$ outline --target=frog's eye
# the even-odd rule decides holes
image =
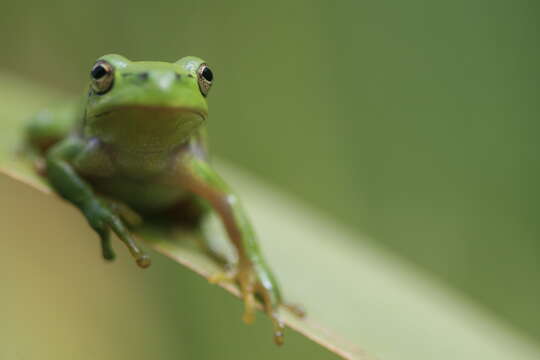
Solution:
[[[203,96],[207,96],[211,86],[214,77],[212,72],[209,67],[205,64],[204,63],[199,66],[199,68],[197,71],[198,82],[200,90]]]
[[[114,77],[114,69],[111,64],[105,61],[101,60],[94,65],[90,73],[92,81],[92,88],[96,94],[104,94],[112,88]]]

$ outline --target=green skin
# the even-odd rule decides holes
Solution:
[[[104,259],[112,260],[114,256],[110,243],[111,229],[127,247],[139,266],[144,268],[150,266],[150,259],[135,242],[128,229],[139,222],[139,216],[158,216],[169,213],[179,204],[198,209],[201,217],[205,208],[201,203],[206,203],[219,215],[238,254],[237,270],[230,277],[239,283],[245,304],[244,320],[249,323],[254,317],[255,296],[259,296],[274,325],[274,338],[279,345],[283,339],[283,325],[278,315],[281,298],[277,284],[261,253],[251,224],[237,196],[212,167],[208,160],[206,144],[206,123],[208,107],[201,80],[201,67],[206,65],[203,60],[195,57],[185,57],[174,63],[158,62],[133,62],[119,55],[112,54],[101,57],[96,64],[105,62],[111,72],[99,79],[92,78],[89,92],[82,106],[68,106],[58,109],[42,111],[34,117],[27,130],[27,142],[44,156],[46,166],[43,170],[49,182],[56,192],[79,209],[100,238]],[[228,277],[219,273],[213,280],[220,281]]]

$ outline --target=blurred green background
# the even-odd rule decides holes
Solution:
[[[175,60],[188,54],[206,58],[217,78],[209,98],[212,151],[245,167],[361,231],[428,270],[481,303],[540,342],[540,231],[537,220],[540,215],[540,173],[537,163],[540,106],[538,100],[538,2],[521,0],[463,1],[283,1],[262,2],[240,1],[132,1],[124,3],[107,1],[32,1],[3,3],[0,15],[0,69],[78,96],[83,89],[93,60],[104,53],[116,52],[134,60]],[[170,334],[178,324],[171,322],[164,331]]]

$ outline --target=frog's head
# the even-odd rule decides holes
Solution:
[[[120,55],[110,54],[99,58],[90,71],[91,82],[86,108],[85,130],[89,136],[98,136],[107,142],[121,143],[127,141],[140,144],[142,142],[149,147],[158,142],[165,146],[171,146],[185,139],[206,120],[208,109],[206,97],[212,84],[213,73],[202,59],[195,57],[185,57],[174,63],[143,61],[139,62],[131,61]]]

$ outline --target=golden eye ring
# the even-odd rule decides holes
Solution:
[[[197,71],[197,73],[199,88],[203,96],[207,96],[210,89],[211,88],[214,77],[213,73],[207,65],[208,64],[202,63]]]
[[[114,69],[111,64],[103,60],[98,60],[92,68],[90,74],[92,81],[92,88],[95,93],[99,95],[103,94],[109,91],[112,87],[114,79]]]

